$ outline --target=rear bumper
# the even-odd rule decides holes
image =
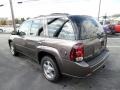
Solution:
[[[63,66],[64,64],[63,69],[63,74],[69,75],[75,77],[83,77],[91,75],[92,73],[104,65],[105,61],[106,61],[108,56],[109,56],[109,51],[108,50],[104,50],[106,51],[102,52],[102,54],[101,54],[92,60],[91,60],[88,62],[83,61],[78,63],[73,62],[66,60],[63,62]]]
[[[105,50],[102,54],[97,57],[89,62],[87,62],[92,72],[96,71],[98,69],[102,66],[104,65],[105,61],[106,61],[108,56],[109,56],[109,51],[107,50]]]

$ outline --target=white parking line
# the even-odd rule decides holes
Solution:
[[[115,48],[120,48],[120,46],[108,46],[106,47]]]
[[[115,40],[116,39],[116,40],[119,39],[120,39],[120,38],[112,38],[108,38],[108,40],[112,40],[111,39]]]

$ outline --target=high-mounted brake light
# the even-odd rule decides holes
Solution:
[[[73,61],[77,61],[78,62],[83,60],[84,52],[84,48],[82,43],[77,43],[79,44],[75,44],[71,50],[70,55],[70,60]]]

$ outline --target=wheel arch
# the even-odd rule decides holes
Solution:
[[[10,43],[13,42],[10,38],[8,41],[9,47],[10,45]]]
[[[48,49],[47,48],[43,50],[44,49],[38,51],[38,54],[37,57],[38,57],[38,62],[39,62],[39,64],[41,64],[41,61],[44,56],[50,56],[54,61],[55,62],[60,72],[61,72],[62,69],[62,61],[61,61],[61,58],[56,50],[54,51],[54,50],[53,51]],[[47,50],[46,49],[47,49]]]

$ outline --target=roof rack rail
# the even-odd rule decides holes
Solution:
[[[34,17],[35,18],[44,17],[45,16],[58,15],[71,15],[67,13],[52,13],[48,15],[42,15]]]
[[[49,15],[70,15],[67,13],[52,13]]]
[[[46,15],[40,15],[35,17],[33,18],[37,18],[45,16]]]

